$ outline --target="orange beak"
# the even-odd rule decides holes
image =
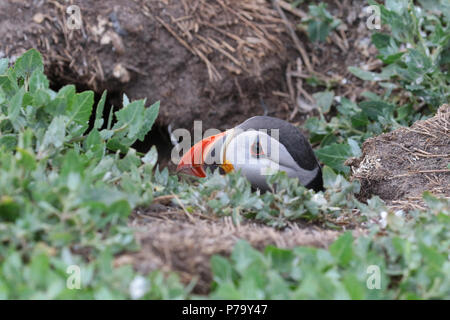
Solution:
[[[181,172],[187,174],[199,177],[206,177],[206,173],[204,169],[204,163],[206,156],[216,141],[226,135],[227,131],[211,136],[204,139],[195,144],[188,152],[184,154],[179,163],[177,167],[177,172]]]

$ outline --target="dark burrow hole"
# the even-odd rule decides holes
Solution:
[[[153,145],[156,147],[158,152],[158,163],[161,168],[168,167],[168,170],[174,171],[177,165],[171,162],[171,153],[173,145],[172,145],[168,129],[168,127],[160,124],[156,121],[151,130],[145,137],[144,141],[137,140],[132,146],[137,152],[145,153],[149,151]],[[103,117],[105,120],[105,126],[112,107],[114,107],[114,112],[118,111],[122,106],[123,92],[119,91],[108,91],[107,93],[106,100],[103,112]],[[94,102],[93,111],[89,123],[89,127],[88,131],[92,129],[95,119],[97,105],[100,100],[102,95],[102,91],[98,92],[94,92]],[[50,88],[55,91],[59,91],[64,86],[68,84],[64,83],[50,81]],[[74,83],[77,93],[92,89],[85,84]],[[152,101],[147,101],[147,108],[154,102]]]

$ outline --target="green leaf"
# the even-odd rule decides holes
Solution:
[[[106,145],[108,149],[114,152],[120,150],[121,153],[125,154],[128,152],[129,148],[129,146],[122,144],[119,139],[115,138],[111,138],[113,139],[108,140]]]
[[[50,101],[50,95],[46,92],[48,91],[41,89],[39,89],[34,93],[33,98],[33,105],[36,107],[46,106]]]
[[[25,93],[25,91],[22,87],[14,96],[10,101],[9,103],[8,110],[8,117],[13,124],[19,115],[22,105],[23,98]]]
[[[80,155],[75,150],[71,149],[64,156],[62,160],[60,179],[70,186],[73,191],[75,188],[69,185],[73,185],[80,182],[80,176],[82,176],[84,172],[84,164]],[[70,175],[72,177],[78,177],[75,179],[70,179]]]
[[[234,283],[226,283],[224,284],[219,286],[217,290],[212,294],[212,298],[215,299],[226,299],[235,300],[244,299],[244,298],[241,294],[233,284]]]
[[[1,58],[3,59],[0,59],[0,75],[3,75],[7,69],[9,64],[9,59],[5,58]]]
[[[384,69],[382,73],[378,73],[367,71],[361,69],[356,67],[350,66],[349,68],[348,66],[349,73],[350,72],[359,78],[363,80],[370,81],[377,81],[388,80],[392,76],[392,72],[388,72],[386,71],[390,69]]]
[[[49,82],[46,76],[39,70],[35,70],[32,74],[29,81],[29,90],[32,94],[33,93],[40,89],[48,89],[49,87]]]
[[[43,73],[44,67],[41,54],[35,49],[31,49],[26,52],[20,57],[17,60],[14,67],[14,70],[18,77],[29,78],[36,69],[39,72]]]
[[[378,33],[376,32],[372,34],[371,39],[372,42],[378,50],[382,50],[387,48],[394,43],[395,45],[395,40],[389,35],[388,34]],[[390,52],[393,53],[395,52]]]
[[[329,133],[331,134],[326,135],[322,140],[320,144],[320,148],[323,148],[324,146],[334,144],[338,142],[338,137],[333,133]]]
[[[330,31],[330,27],[328,23],[326,22],[311,20],[308,24],[308,35],[311,41],[316,42],[324,42],[328,36]]]
[[[352,300],[361,300],[365,298],[365,284],[353,274],[348,274],[343,278],[343,283],[349,295]]]
[[[97,129],[93,129],[89,134],[85,140],[84,143],[84,148],[88,156],[91,157],[91,155],[96,158],[100,160],[103,157],[105,149],[105,144],[104,144],[100,134]]]
[[[420,251],[430,267],[433,267],[437,269],[440,269],[445,261],[447,261],[448,257],[448,256],[440,254],[438,250],[436,248],[429,246],[425,245],[424,243],[420,243],[419,246]]]
[[[60,148],[64,142],[66,131],[66,121],[65,117],[61,116],[56,116],[51,122],[48,128],[45,133],[42,143],[40,147],[40,151],[43,152],[47,148],[52,145],[56,148]]]
[[[355,157],[360,157],[362,154],[361,150],[357,142],[354,140],[350,138],[347,141],[347,142],[351,149],[352,156]]]
[[[0,197],[0,221],[3,222],[14,222],[20,215],[20,206],[14,199],[9,196],[5,195],[4,195]]]
[[[64,115],[68,110],[72,108],[73,101],[75,100],[76,91],[74,85],[66,85],[59,90],[55,98],[51,100],[48,104],[45,109],[47,112],[53,116]]]
[[[108,117],[106,130],[108,130],[108,131],[112,128],[112,124],[114,116],[114,107],[115,106],[111,105]]]
[[[348,265],[351,261],[353,257],[353,237],[351,232],[346,232],[340,236],[337,240],[330,245],[329,250],[332,255],[337,259],[340,265],[344,267]]]
[[[398,68],[397,71],[401,76],[410,82],[414,85],[420,85],[424,80],[424,75],[433,71],[433,64],[430,58],[422,53],[418,50],[414,49],[409,49],[407,53],[403,55],[402,59],[406,64],[407,68]]]
[[[245,272],[250,265],[254,263],[258,263],[258,264],[262,262],[262,257],[260,253],[251,247],[249,243],[243,240],[239,240],[235,245],[231,255],[232,259],[235,264],[236,271],[237,271],[241,274]]]
[[[0,138],[0,147],[4,146],[6,150],[6,151],[10,151],[14,150],[17,144],[17,136],[14,134],[11,134],[7,135],[1,135]]]
[[[160,103],[160,101],[157,101],[151,106],[147,108],[146,109],[144,113],[144,122],[141,129],[140,129],[138,134],[138,138],[140,141],[144,141],[145,137],[151,129],[159,113]]]
[[[84,131],[88,126],[88,122],[91,115],[94,101],[94,95],[93,91],[86,91],[75,95],[75,99],[66,112],[66,114],[69,118],[69,123],[73,121],[78,124],[85,128]]]
[[[355,115],[351,117],[351,122],[353,127],[358,128],[367,126],[369,124],[369,120],[367,114],[363,112],[360,112]]]
[[[96,111],[96,115],[94,125],[94,129],[100,129],[103,125],[104,124],[103,113],[104,108],[106,99],[107,91],[105,90],[102,95],[100,100],[97,105]]]
[[[132,210],[130,206],[130,203],[126,200],[122,199],[117,201],[110,205],[108,209],[108,213],[111,215],[116,215],[123,218],[128,218]]]
[[[157,150],[155,146],[152,146],[150,150],[145,154],[145,156],[141,159],[143,163],[147,164],[153,167],[156,163],[158,158],[158,155]]]
[[[378,58],[379,58],[386,64],[391,64],[397,61],[404,55],[404,51],[400,52],[400,50],[394,38],[387,34],[378,33],[374,33],[371,38],[373,43],[381,54]]]
[[[214,255],[211,259],[210,261],[211,265],[211,270],[214,276],[214,281],[218,283],[227,282],[231,282],[232,280],[233,269],[229,261],[223,257],[222,257],[218,255]]]
[[[333,102],[334,96],[334,91],[324,91],[322,92],[318,92],[314,94],[313,95],[314,99],[315,99],[318,106],[323,113],[328,113]]]
[[[273,265],[271,266],[279,272],[285,273],[289,273],[291,271],[293,259],[296,257],[293,254],[292,250],[290,250],[279,248],[273,246],[269,246],[264,250],[265,255],[269,256]]]
[[[349,172],[349,167],[345,166],[344,163],[348,158],[352,156],[352,152],[351,147],[347,144],[332,144],[324,147],[316,151],[317,157],[325,164],[337,171],[347,173]]]
[[[450,206],[449,208],[450,203],[445,200],[447,199],[440,199],[438,198],[428,191],[425,191],[422,196],[423,199],[429,208],[436,211],[440,212],[445,210],[450,211]],[[448,166],[450,170],[450,163]]]
[[[340,20],[333,17],[326,9],[326,4],[321,3],[318,5],[309,5],[309,14],[311,17],[308,21],[308,35],[311,41],[325,41],[330,31],[335,28],[340,24]]]
[[[25,168],[25,169],[30,171],[34,170],[37,166],[35,155],[30,152],[21,148],[17,148],[17,151],[16,156],[19,161],[17,162]]]
[[[367,116],[372,120],[378,120],[378,117],[384,117],[387,115],[392,113],[394,109],[394,106],[388,103],[381,101],[364,101],[359,104],[360,107]]]
[[[129,105],[130,103],[130,101],[127,95],[124,93],[123,96],[123,104],[122,102],[123,107],[125,107]]]
[[[409,0],[386,0],[385,3],[385,7],[389,10],[393,11],[400,15],[402,15],[404,12],[408,7]]]
[[[330,167],[325,165],[322,169],[322,172],[324,185],[326,188],[331,187],[334,185],[336,180],[338,176]]]
[[[2,75],[1,77],[0,75],[0,87],[8,98],[14,96],[19,89],[19,88],[16,82],[12,80],[10,76],[6,75]]]
[[[122,130],[124,133],[126,128],[128,130],[127,137],[131,142],[134,142],[138,133],[141,128],[144,121],[143,115],[144,111],[144,100],[138,100],[130,103],[125,107],[115,113],[116,117],[118,121],[114,127],[115,130]]]

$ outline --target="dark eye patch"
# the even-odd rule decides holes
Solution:
[[[258,135],[256,139],[254,142],[251,146],[250,151],[251,155],[257,158],[258,159],[265,154],[259,139],[259,137]]]

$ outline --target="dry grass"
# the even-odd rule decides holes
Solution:
[[[178,42],[205,63],[211,81],[217,81],[222,79],[223,75],[218,71],[219,69],[209,58],[212,52],[219,53],[222,58],[220,65],[231,72],[238,75],[243,73],[254,76],[260,76],[260,68],[258,64],[265,55],[285,50],[279,36],[284,31],[281,20],[267,2],[259,0],[218,0],[214,1],[198,0],[181,0],[184,10],[180,11],[178,6],[173,6],[173,1],[161,1],[165,7],[164,14],[155,17],[144,1],[135,0],[143,5],[143,13],[152,19],[156,19],[164,28],[176,38]]]
[[[346,163],[352,167],[352,178],[361,180],[362,186],[362,198],[376,194],[386,201],[396,209],[420,209],[426,207],[420,197],[424,191],[429,191],[438,196],[450,197],[450,171],[447,167],[450,162],[450,106],[446,104],[440,107],[436,115],[432,118],[414,123],[410,128],[401,128],[389,133],[367,140],[363,145],[363,156],[358,159],[351,159]]]
[[[128,253],[116,258],[116,265],[131,263],[141,272],[159,269],[166,271],[177,271],[181,276],[183,282],[188,283],[194,279],[198,281],[195,290],[199,293],[207,293],[211,282],[210,259],[213,254],[229,255],[237,240],[244,239],[258,249],[262,249],[268,245],[275,245],[282,248],[291,248],[297,246],[311,246],[325,248],[339,236],[340,232],[321,228],[312,224],[299,224],[293,223],[283,230],[278,230],[265,225],[247,222],[237,226],[232,222],[231,217],[224,217],[220,218],[211,216],[192,215],[188,217],[183,211],[175,207],[155,204],[144,210],[136,210],[129,224],[136,229],[136,234],[140,249],[137,253]]]

